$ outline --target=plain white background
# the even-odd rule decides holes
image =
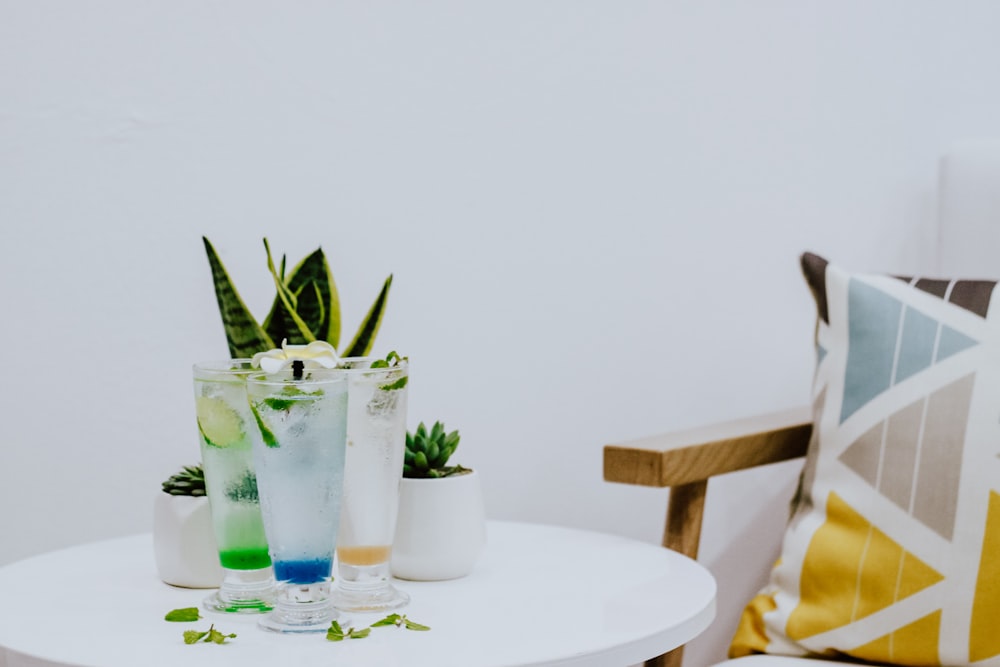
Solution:
[[[410,425],[440,419],[463,434],[455,460],[482,472],[489,516],[579,526],[658,542],[667,492],[607,484],[600,479],[603,444],[809,402],[813,308],[796,263],[800,251],[814,249],[853,269],[933,271],[937,158],[954,141],[999,135],[1000,4],[989,2],[644,1],[206,2],[0,0],[0,299],[3,439],[0,443],[0,564],[58,547],[150,529],[152,499],[163,479],[198,456],[189,366],[227,353],[200,236],[212,239],[251,310],[263,318],[274,294],[261,239],[294,262],[319,245],[328,253],[340,291],[348,338],[390,272],[395,280],[376,353],[396,349],[411,357]],[[722,480],[730,492],[710,505],[702,558],[719,573],[740,564],[722,545],[726,535],[746,533],[754,496],[783,499],[795,477],[792,471]],[[727,629],[689,650],[689,664],[702,664],[724,653]]]

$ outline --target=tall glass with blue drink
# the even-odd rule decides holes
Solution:
[[[347,379],[343,371],[322,369],[299,369],[256,374],[247,377],[247,391],[250,407],[261,435],[254,449],[261,511],[278,589],[274,610],[258,624],[268,630],[293,633],[324,632],[337,615],[330,598],[330,580],[341,509],[346,439],[347,407]]]

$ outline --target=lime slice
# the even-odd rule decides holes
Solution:
[[[245,436],[243,421],[239,414],[219,398],[200,396],[196,400],[196,409],[199,431],[209,445],[224,448],[240,442]]]

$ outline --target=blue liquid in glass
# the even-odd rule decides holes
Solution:
[[[308,560],[274,560],[274,566],[275,578],[279,581],[285,581],[295,584],[309,584],[316,583],[326,580],[330,577],[332,569],[332,558],[321,558]]]

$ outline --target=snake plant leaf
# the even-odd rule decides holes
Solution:
[[[317,339],[329,342],[336,348],[339,344],[341,328],[341,318],[339,297],[332,273],[322,249],[318,248],[295,266],[284,282],[290,292],[296,296],[296,311]],[[273,339],[281,339],[277,324],[271,326],[276,314],[282,307],[280,295],[276,297],[270,313],[264,324],[265,329]],[[304,303],[301,295],[306,292],[306,286],[311,282],[319,292],[320,298],[318,303],[311,301],[311,294],[306,297]]]
[[[390,274],[386,280],[378,296],[365,317],[354,338],[341,356],[349,357],[364,356],[368,354],[376,337],[382,321],[393,276]]]
[[[202,236],[212,274],[215,292],[231,356],[236,359],[250,357],[259,352],[275,348],[274,342],[252,316],[233,284],[215,249],[207,238]]]
[[[266,251],[268,268],[273,278],[277,293],[277,302],[281,304],[274,313],[274,317],[270,317],[266,327],[270,330],[269,335],[273,340],[276,336],[273,332],[279,331],[275,327],[279,325],[283,340],[287,339],[288,344],[302,345],[316,340],[315,336],[297,312],[297,304],[295,296],[281,279],[275,267],[268,242],[265,237],[264,242]]]
[[[297,312],[312,332],[319,332],[326,315],[326,309],[319,286],[314,281],[310,281],[301,287],[295,294],[297,306]],[[322,338],[317,335],[317,340]]]

